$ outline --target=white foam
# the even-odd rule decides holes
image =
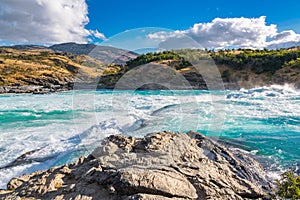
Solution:
[[[291,120],[282,127],[300,133],[298,122],[300,114],[299,105],[300,93],[289,86],[272,86],[230,92],[225,100],[223,93],[218,94],[205,92],[196,94],[188,93],[183,95],[169,94],[143,95],[126,92],[107,93],[99,92],[87,92],[65,93],[45,95],[20,95],[5,97],[1,97],[0,114],[6,116],[9,112],[18,113],[24,117],[36,117],[25,121],[9,122],[0,128],[0,150],[1,154],[0,163],[4,165],[11,162],[24,153],[37,149],[41,149],[29,157],[33,159],[49,158],[54,160],[32,165],[19,166],[4,170],[0,170],[0,187],[4,187],[9,179],[35,167],[48,168],[62,158],[56,156],[65,156],[80,147],[85,146],[95,145],[102,139],[111,134],[121,134],[141,136],[151,132],[166,130],[180,131],[199,130],[207,132],[230,130],[229,134],[239,137],[243,137],[241,131],[250,132],[256,129],[264,134],[274,131],[273,127],[258,123],[260,119],[273,119],[282,118]],[[286,150],[282,149],[280,153],[284,154]],[[276,137],[273,135],[266,135],[266,137]],[[153,115],[151,114],[156,111],[160,111]],[[64,111],[62,114],[56,111]],[[275,129],[279,129],[276,124]],[[52,113],[55,117],[51,118]]]
[[[1,189],[5,189],[7,187],[7,183],[14,177],[16,177],[22,175],[24,171],[28,168],[32,166],[33,165],[22,165],[24,166],[19,166],[7,169],[0,170],[0,178],[1,176],[0,187]]]

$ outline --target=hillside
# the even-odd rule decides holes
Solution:
[[[74,81],[82,81],[86,82],[97,77],[102,73],[104,64],[98,60],[85,55],[75,55],[68,53],[62,53],[54,52],[50,50],[41,48],[41,49],[34,48],[30,50],[22,48],[18,49],[6,48],[0,48],[0,86],[4,86],[0,92],[8,92],[12,90],[11,92],[31,92],[42,93],[44,92],[71,89]]]
[[[6,46],[0,47],[0,93],[43,93],[66,90],[73,89],[74,82],[80,82],[75,86],[80,88],[95,87],[92,85],[97,85],[97,80],[102,74],[107,65],[113,64],[122,65],[128,61],[137,57],[136,53],[112,47],[102,46],[91,44],[64,43],[55,45],[49,47],[36,45],[26,45]]]
[[[208,51],[193,49],[186,49],[143,54],[139,56],[129,53],[114,60],[112,59],[127,51],[113,48],[95,47],[96,50],[92,50],[91,56],[85,55],[87,49],[93,47],[93,45],[80,45],[72,43],[53,46],[49,48],[40,46],[29,45],[23,46],[16,46],[11,48],[5,47],[0,48],[0,93],[14,92],[21,93],[25,92],[36,93],[43,93],[73,89],[74,82],[79,82],[82,87],[89,83],[97,84],[98,79],[101,78],[97,88],[114,89],[117,82],[120,89],[136,89],[137,83],[139,89],[165,89],[169,88],[160,83],[174,79],[176,82],[171,82],[173,89],[207,89],[206,81],[193,65],[197,65],[200,63],[210,63],[210,67],[217,66],[226,89],[250,88],[267,85],[276,84],[293,84],[296,88],[300,88],[300,47],[287,49],[275,50],[249,50],[245,49],[234,50]],[[130,76],[126,76],[128,80],[122,82],[118,82],[128,71],[132,72]],[[147,64],[147,70],[141,71],[138,66]],[[182,79],[182,76],[187,83],[176,81]],[[69,51],[73,51],[73,53],[59,51],[59,49]],[[140,81],[145,81],[150,84],[144,84]],[[137,77],[132,76],[133,73],[139,76]],[[110,64],[105,63],[110,59]],[[127,62],[124,64],[120,64],[120,58],[122,63]],[[100,57],[105,61],[100,61]],[[56,50],[51,50],[55,47]]]
[[[48,47],[44,46],[36,45],[24,45],[6,46],[0,47],[3,48],[9,48],[17,50],[48,50],[59,53],[70,53],[76,55],[86,55],[107,64],[115,63],[120,64],[124,64],[128,61],[132,59],[135,59],[138,55],[137,53],[130,51],[129,51],[122,49],[109,46],[103,46],[92,44],[87,44],[67,43],[63,43],[61,44],[56,44]]]
[[[163,66],[167,65],[174,69],[179,75],[183,75],[185,79],[189,82],[193,89],[208,89],[203,78],[193,66],[202,63],[209,62],[211,67],[217,66],[224,83],[225,88],[229,89],[250,88],[267,85],[276,84],[284,84],[286,83],[294,85],[296,88],[300,88],[300,47],[277,50],[254,50],[246,49],[232,50],[208,51],[192,49],[177,50],[143,54],[136,58],[127,62],[125,68],[121,66],[114,66],[115,70],[106,70],[106,76],[102,77],[100,84],[101,88],[108,86],[112,88],[122,75],[127,71],[139,66],[151,63]],[[147,89],[156,89],[151,87]]]
[[[65,43],[63,44],[59,44],[51,46],[48,48],[56,52],[66,52],[71,53],[75,55],[88,55],[107,64],[114,63],[120,64],[124,64],[128,61],[137,57],[138,55],[136,53],[113,47],[107,46],[100,46],[92,44],[83,44],[69,43]]]

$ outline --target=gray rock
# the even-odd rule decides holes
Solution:
[[[152,194],[169,197],[180,197],[185,198],[194,199],[198,198],[195,187],[188,181],[186,177],[182,175],[178,172],[171,168],[163,167],[159,168],[153,165],[156,169],[143,168],[142,166],[133,166],[120,169],[116,172],[105,171],[100,177],[98,184],[106,186],[108,185],[113,186],[115,192],[120,195],[133,195],[137,193],[145,193]]]
[[[86,157],[81,157],[73,164],[57,167],[12,179],[8,184],[8,190],[0,192],[0,199],[32,198],[39,199],[108,199],[117,200],[121,199],[128,200],[166,200],[171,199],[175,200],[188,199],[256,199],[265,197],[272,186],[265,177],[265,173],[259,163],[252,158],[248,153],[241,150],[226,147],[198,133],[192,132],[186,133],[175,133],[166,131],[158,133],[149,134],[143,138],[126,137],[121,135],[112,135],[102,141],[101,145],[90,155]]]
[[[0,94],[11,93],[17,93],[15,94],[22,93],[43,94],[47,94],[47,93],[64,91],[71,90],[73,86],[69,86],[69,83],[65,83],[67,84],[59,85],[53,85],[49,84],[44,86],[45,85],[24,85],[8,86],[4,86],[0,87]]]
[[[185,200],[188,198],[177,198],[175,197],[171,198],[165,197],[158,195],[142,194],[137,194],[130,196],[124,199],[125,200]]]

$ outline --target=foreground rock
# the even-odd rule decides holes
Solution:
[[[91,199],[134,200],[143,199],[147,200],[190,199],[257,199],[266,196],[265,192],[270,190],[270,186],[265,178],[264,173],[259,163],[254,160],[246,153],[240,150],[227,148],[200,134],[192,132],[187,133],[159,132],[161,133],[150,134],[141,139],[119,135],[113,135],[105,139],[100,147],[96,148],[92,154],[87,157],[80,157],[74,164],[66,165],[12,179],[8,184],[8,190],[0,192],[0,199]]]

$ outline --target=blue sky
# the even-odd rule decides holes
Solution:
[[[299,12],[300,0],[281,1],[261,0],[244,1],[240,0],[216,0],[212,1],[188,0],[183,1],[175,0],[171,1],[155,0],[148,1],[128,0],[117,1],[113,0],[108,1],[90,0],[28,0],[24,1],[16,0],[0,0],[0,45],[29,44],[38,44],[49,45],[66,42],[106,44],[107,45],[120,43],[122,48],[136,48],[147,44],[165,45],[175,38],[190,37],[204,47],[212,49],[227,48],[280,48],[300,45],[300,16]],[[144,27],[159,27],[164,28],[139,31],[129,34],[122,34],[123,41],[108,39],[117,34],[128,30]],[[174,31],[167,31],[163,29],[169,29]],[[130,41],[130,45],[124,45]]]
[[[299,33],[300,31],[300,0],[281,1],[277,0],[253,0],[249,1],[237,0],[213,0],[215,1],[187,0],[184,1],[180,0],[166,1],[160,0],[142,1],[134,0],[118,1],[114,0],[108,1],[86,0],[89,7],[89,14],[90,22],[87,27],[93,29],[98,29],[109,37],[120,32],[130,29],[142,27],[159,27],[177,30],[187,29],[196,23],[205,22],[209,22],[218,17],[221,18],[244,17],[251,18],[255,17],[266,16],[267,23],[272,24],[277,24],[280,31],[288,29],[292,29]]]

